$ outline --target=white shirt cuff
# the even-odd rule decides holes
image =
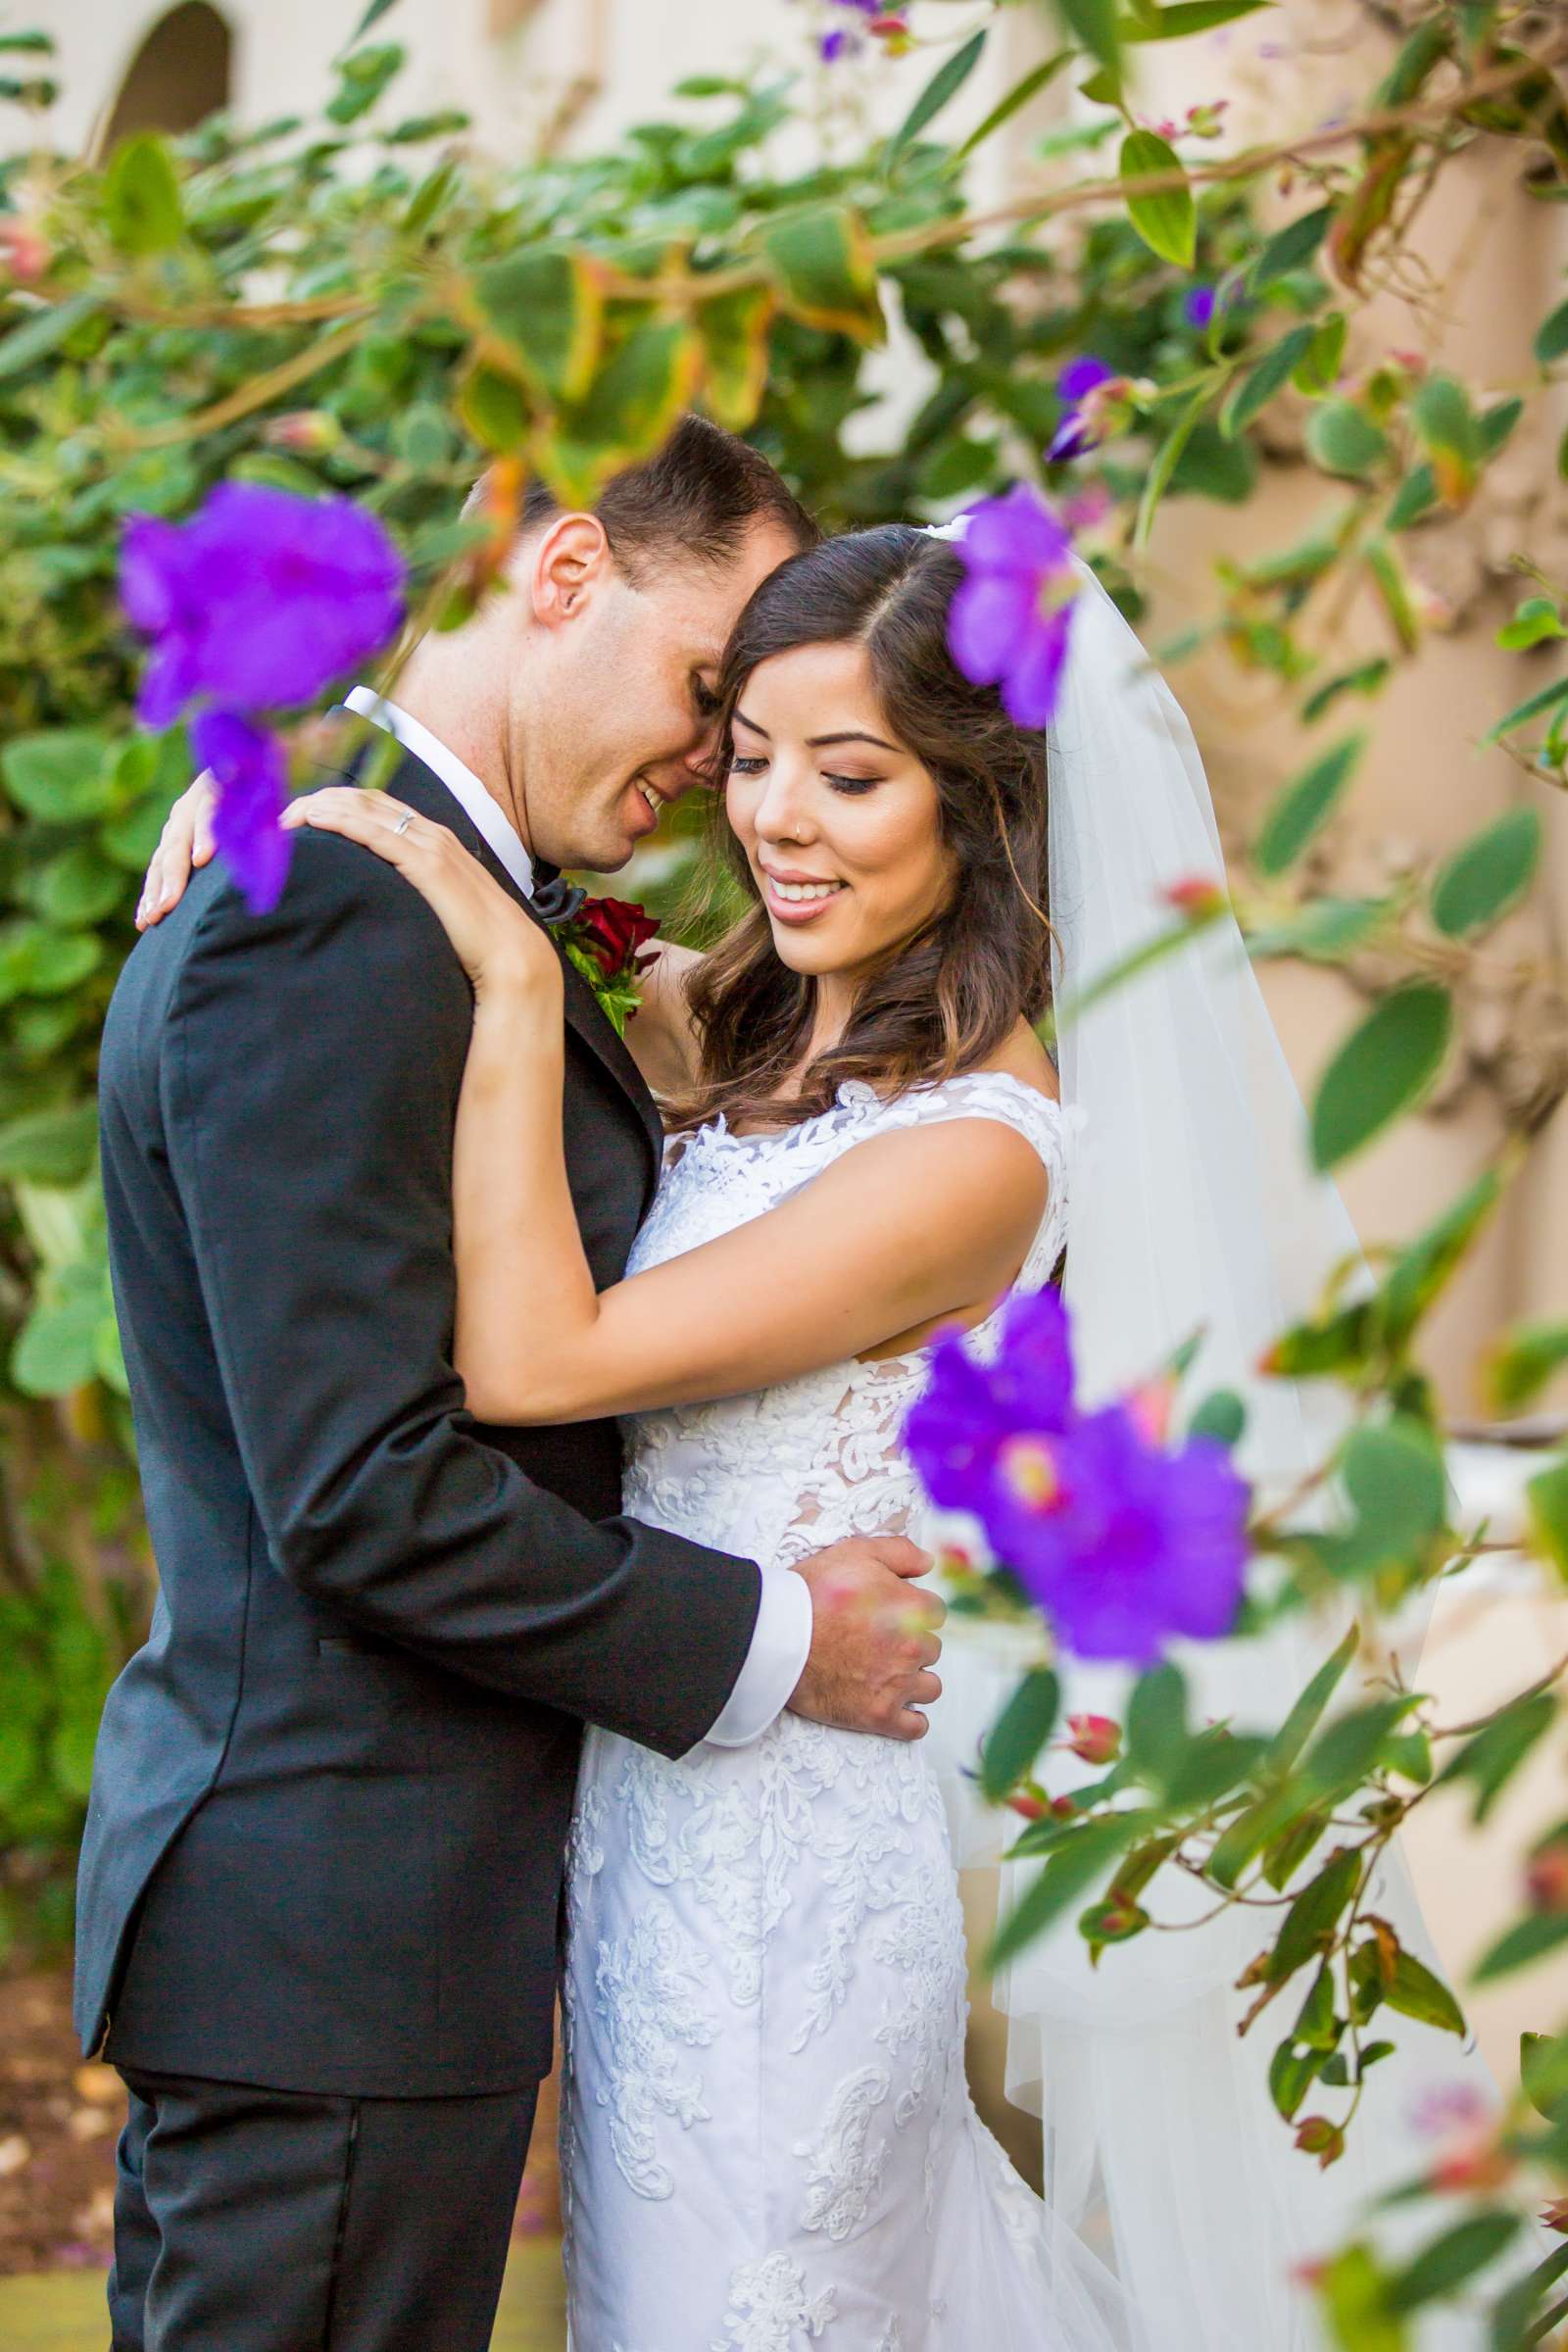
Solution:
[[[813,1618],[810,1589],[804,1578],[788,1568],[762,1568],[761,1597],[750,1649],[726,1705],[706,1738],[710,1744],[737,1748],[757,1740],[783,1711],[807,1664],[812,1636]]]

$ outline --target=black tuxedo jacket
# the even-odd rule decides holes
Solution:
[[[563,1847],[584,1720],[674,1756],[700,1740],[719,1715],[746,1657],[761,1591],[758,1568],[619,1517],[619,1434],[612,1421],[520,1431],[476,1427],[452,1365],[451,1140],[472,1015],[469,987],[433,913],[395,869],[341,837],[302,831],[281,906],[254,918],[216,866],[195,877],[180,908],[134,947],[107,1018],[101,1076],[103,1160],[113,1266],[161,1591],[149,1640],[116,1682],[103,1719],[80,1870],[76,2020],[84,2045],[142,2069],[368,2096],[484,2092],[522,2084],[549,2070]],[[661,1133],[652,1100],[584,982],[567,969],[564,1120],[573,1198],[597,1284],[617,1280],[656,1180]],[[439,779],[408,757],[393,779],[397,796],[452,828],[515,897],[515,887]]]

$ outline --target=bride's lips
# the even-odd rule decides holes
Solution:
[[[845,892],[848,886],[840,882],[824,896],[808,899],[792,899],[782,896],[778,886],[779,882],[794,884],[826,883],[830,878],[803,874],[776,876],[760,868],[759,876],[766,908],[773,919],[792,925],[808,924],[821,917]]]

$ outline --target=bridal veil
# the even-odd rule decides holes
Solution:
[[[1074,1014],[1074,1000],[1170,920],[1169,887],[1196,878],[1224,882],[1221,846],[1203,766],[1188,720],[1106,590],[1083,562],[1061,694],[1049,734],[1051,912],[1058,940],[1059,1077],[1078,1131],[1068,1205],[1065,1279],[1083,1394],[1090,1402],[1145,1379],[1200,1330],[1188,1395],[1231,1388],[1248,1408],[1238,1462],[1265,1494],[1284,1494],[1334,1446],[1340,1404],[1332,1392],[1258,1376],[1267,1342],[1313,1307],[1331,1274],[1358,1263],[1356,1239],[1335,1187],[1311,1173],[1302,1108],[1237,925],[1230,914]],[[1269,2016],[1242,2038],[1236,1977],[1265,1939],[1255,1914],[1240,1908],[1187,1933],[1152,1933],[1105,1951],[1096,1971],[1070,1917],[1001,1971],[993,1996],[1007,2018],[1007,2094],[1043,2118],[1047,2192],[1057,2226],[1080,2231],[1111,2264],[1134,2303],[1142,2352],[1302,2352],[1321,2340],[1294,2267],[1336,2247],[1371,2196],[1432,2161],[1412,2114],[1431,2090],[1459,2081],[1493,2095],[1482,2062],[1428,2027],[1396,2020],[1398,2051],[1372,2079],[1343,2159],[1325,2174],[1297,2150],[1267,2092],[1267,2063],[1282,2030]],[[1342,1629],[1299,1619],[1260,1640],[1177,1647],[1196,1720],[1226,1717],[1239,1729],[1273,1730]],[[944,1664],[948,1692],[932,1731],[950,1765],[965,1763],[1018,1669],[1005,1636],[952,1622]],[[1125,1670],[1062,1660],[1065,1707],[1121,1717],[1131,1678]],[[1374,1903],[1417,1955],[1433,1958],[1402,1860],[1387,1860]],[[983,1815],[950,1771],[960,1861],[995,1860],[1011,1816]],[[1200,1885],[1166,1870],[1147,1898],[1156,1919],[1178,1923],[1213,1908]],[[1419,2338],[1424,2352],[1468,2340],[1440,2319]],[[1069,1757],[1052,1758],[1054,1789],[1093,1776]],[[1028,1865],[1001,1864],[1003,1909],[1018,1896]]]

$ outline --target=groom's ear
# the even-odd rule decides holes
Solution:
[[[522,550],[524,579],[533,617],[543,625],[557,628],[579,616],[608,580],[614,565],[604,524],[591,513],[573,512],[555,515],[541,533]]]

